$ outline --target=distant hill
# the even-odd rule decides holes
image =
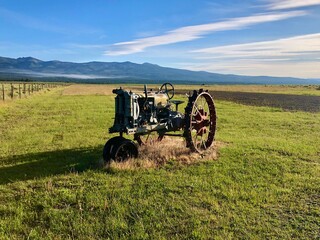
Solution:
[[[304,79],[285,77],[251,76],[229,75],[213,73],[202,71],[193,71],[180,69],[170,68],[148,63],[139,64],[130,62],[93,62],[79,63],[56,61],[42,61],[38,59],[30,57],[24,57],[15,59],[11,58],[0,57],[0,79],[16,80],[28,78],[45,81],[61,81],[84,82],[98,83],[131,82],[148,83],[170,81],[174,83],[215,84],[320,84],[320,80],[312,79]]]

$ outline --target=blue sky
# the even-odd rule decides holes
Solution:
[[[160,1],[134,0],[98,0],[94,1],[74,0],[57,0],[53,1],[37,0],[0,0],[0,56],[15,57],[30,56],[44,60],[55,60],[79,62],[96,61],[130,61],[138,63],[148,62],[164,66],[194,70],[203,70],[213,72],[249,75],[289,76],[307,78],[320,78],[320,0],[215,0],[164,0]]]

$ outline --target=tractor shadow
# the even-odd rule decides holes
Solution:
[[[33,153],[21,155],[12,156],[8,158],[0,158],[0,162],[5,166],[0,167],[0,185],[2,185],[19,181],[28,180],[63,174],[73,172],[83,172],[89,169],[95,169],[99,168],[99,159],[101,159],[103,146],[99,146],[92,148],[87,148],[75,149],[61,150],[37,153]]]

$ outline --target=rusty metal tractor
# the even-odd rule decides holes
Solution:
[[[172,83],[164,83],[158,90],[154,91],[152,89],[148,90],[145,84],[143,92],[139,93],[135,93],[131,91],[127,91],[121,88],[112,90],[115,95],[115,115],[113,127],[109,128],[109,133],[119,133],[119,135],[108,140],[105,145],[103,151],[103,158],[106,162],[115,161],[123,161],[129,158],[133,158],[138,156],[138,149],[139,145],[151,145],[156,141],[160,141],[166,136],[173,136],[185,138],[187,147],[192,151],[202,154],[213,144],[216,128],[216,112],[213,99],[209,92],[201,89],[197,91],[195,89],[188,97],[188,102],[183,113],[179,112],[177,107],[185,101],[177,100],[172,100],[175,92]],[[134,141],[123,137],[124,133],[134,136]]]

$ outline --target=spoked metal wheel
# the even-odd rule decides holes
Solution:
[[[158,142],[160,142],[163,138],[165,136],[161,135],[160,135],[155,131],[147,134],[141,135],[136,134],[134,137],[134,138],[138,143],[140,146],[145,145],[153,145]]]
[[[189,101],[187,106],[185,110],[185,128],[184,135],[186,139],[187,145],[191,150],[200,153],[202,153],[211,146],[214,140],[215,133],[216,127],[216,113],[214,103],[211,95],[207,92],[201,90],[198,92],[194,91],[193,95],[189,97]]]

